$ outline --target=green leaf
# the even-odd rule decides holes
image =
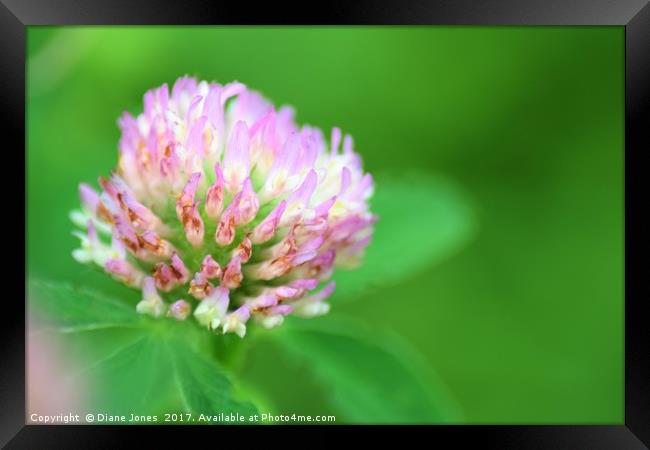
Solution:
[[[175,381],[181,393],[185,410],[195,414],[215,414],[222,411],[226,413],[237,412],[245,416],[249,416],[256,413],[256,408],[252,403],[235,400],[232,395],[232,383],[219,366],[211,359],[207,358],[202,354],[186,348],[178,348],[174,345],[170,345],[170,351],[174,358],[175,372]]]
[[[201,413],[213,415],[219,412],[249,415],[256,411],[253,404],[235,399],[234,385],[229,375],[214,357],[214,336],[192,323],[161,319],[157,320],[137,314],[134,306],[88,289],[79,289],[60,283],[33,281],[28,284],[29,308],[37,322],[46,326],[35,330],[30,320],[30,333],[47,333],[53,339],[60,340],[70,354],[76,356],[76,362],[68,370],[68,382],[87,387],[86,398],[89,410],[110,414],[131,416],[129,414],[156,415],[160,422],[165,412],[178,413],[182,411],[192,413],[196,416]]]
[[[91,402],[94,409],[112,414],[127,415],[133,413],[139,415],[154,415],[160,412],[168,395],[170,383],[166,379],[173,373],[169,358],[162,343],[153,337],[141,333],[125,343],[117,345],[109,354],[91,354],[96,359],[75,375],[90,381],[93,387]],[[77,335],[74,339],[86,339],[93,342],[89,337]]]
[[[130,305],[124,302],[85,288],[77,288],[66,284],[43,281],[31,281],[28,286],[29,310],[37,316],[43,315],[53,322],[58,325],[58,331],[63,333],[123,327],[127,328],[140,327],[144,324],[144,318],[140,315],[134,313],[135,304]]]
[[[458,422],[460,418],[459,410],[443,383],[410,346],[397,336],[370,333],[354,321],[329,316],[318,320],[287,320],[285,325],[274,334],[266,335],[275,338],[273,342],[283,348],[292,356],[307,365],[327,392],[328,399],[341,416],[336,421],[343,420],[354,423],[445,423]]]
[[[360,267],[350,270],[337,269],[334,276],[337,283],[335,301],[359,298],[362,294],[385,285],[395,284],[450,256],[472,237],[475,227],[473,215],[466,198],[450,180],[412,173],[399,176],[377,176],[376,191],[371,201],[371,210],[380,217],[375,226],[375,233]]]

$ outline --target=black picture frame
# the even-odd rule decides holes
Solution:
[[[650,7],[645,0],[546,0],[470,1],[466,0],[416,1],[325,1],[309,7],[282,6],[274,2],[252,6],[241,2],[179,1],[147,1],[0,0],[0,92],[4,150],[3,157],[16,157],[15,165],[6,159],[4,169],[20,177],[19,160],[25,165],[25,89],[26,27],[31,25],[264,24],[289,24],[474,25],[616,25],[625,27],[625,409],[625,424],[599,425],[485,426],[428,426],[396,427],[409,433],[409,442],[454,442],[455,446],[469,443],[493,448],[578,449],[637,449],[650,444],[650,363],[648,317],[644,303],[650,297],[645,283],[642,196],[645,179],[641,157],[649,147],[650,105]],[[3,299],[2,358],[0,373],[0,444],[12,448],[114,448],[124,441],[124,434],[129,432],[141,445],[160,432],[161,427],[43,426],[25,425],[25,323],[16,319],[25,313],[19,290],[14,297]],[[5,214],[13,219],[4,235],[17,246],[13,255],[26,254],[17,237],[25,228],[19,228],[18,211],[27,210],[19,195],[20,185],[3,177]],[[342,437],[351,427],[329,426],[325,427],[298,427],[301,435],[306,429],[310,441]],[[228,427],[227,436],[243,443],[253,429],[269,438],[286,427],[249,427]],[[191,428],[192,440],[197,439],[195,427],[173,427],[184,437]],[[12,279],[13,273],[3,270],[4,279]],[[20,265],[16,263],[5,268],[20,271]],[[225,430],[220,428],[221,440]]]

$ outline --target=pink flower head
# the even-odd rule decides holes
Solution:
[[[374,188],[372,177],[363,171],[359,155],[353,151],[352,138],[334,127],[327,142],[319,129],[296,124],[292,108],[276,108],[259,94],[236,82],[222,85],[182,76],[169,91],[167,84],[145,93],[143,112],[135,117],[126,113],[117,121],[121,131],[117,169],[110,177],[101,177],[99,192],[86,184],[80,184],[81,208],[70,215],[76,225],[86,231],[77,231],[82,246],[72,254],[81,263],[96,264],[118,281],[142,290],[142,300],[137,306],[137,312],[183,320],[191,315],[206,328],[244,336],[250,318],[268,329],[280,325],[287,315],[309,317],[326,313],[330,309],[326,300],[334,291],[334,282],[328,282],[337,266],[358,265],[371,238],[376,217],[370,212],[368,203]]]

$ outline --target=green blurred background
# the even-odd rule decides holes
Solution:
[[[473,240],[441,264],[425,267],[405,282],[357,301],[334,306],[337,311],[363,319],[370,327],[401,333],[422,353],[452,391],[468,423],[623,423],[623,242],[624,32],[623,27],[265,27],[185,27],[28,27],[27,238],[29,276],[70,280],[112,288],[112,282],[75,262],[68,254],[77,244],[67,212],[78,205],[77,184],[107,173],[115,165],[118,136],[116,120],[124,109],[138,113],[145,90],[188,74],[221,82],[239,80],[260,91],[277,104],[295,105],[298,121],[327,129],[336,125],[351,133],[369,171],[400,172],[414,168],[454,179],[472,200],[478,226]],[[299,379],[288,388],[280,373],[269,381],[283,397],[281,406],[325,412],[313,382]],[[268,373],[268,364],[281,365],[269,349],[252,361],[250,370]]]

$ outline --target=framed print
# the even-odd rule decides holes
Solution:
[[[646,448],[650,440],[649,377],[640,203],[647,132],[650,9],[644,1],[498,2],[331,3],[317,15],[198,2],[1,2],[2,109],[7,160],[6,242],[26,245],[6,252],[6,286],[17,286],[15,255],[24,254],[24,294],[6,294],[2,393],[2,442],[7,448],[117,446],[131,433],[148,437],[159,431],[214,433],[237,440],[296,432],[338,441],[351,430],[406,432],[413,438],[504,448]],[[12,179],[22,162],[25,179]],[[25,224],[15,225],[23,204]]]

